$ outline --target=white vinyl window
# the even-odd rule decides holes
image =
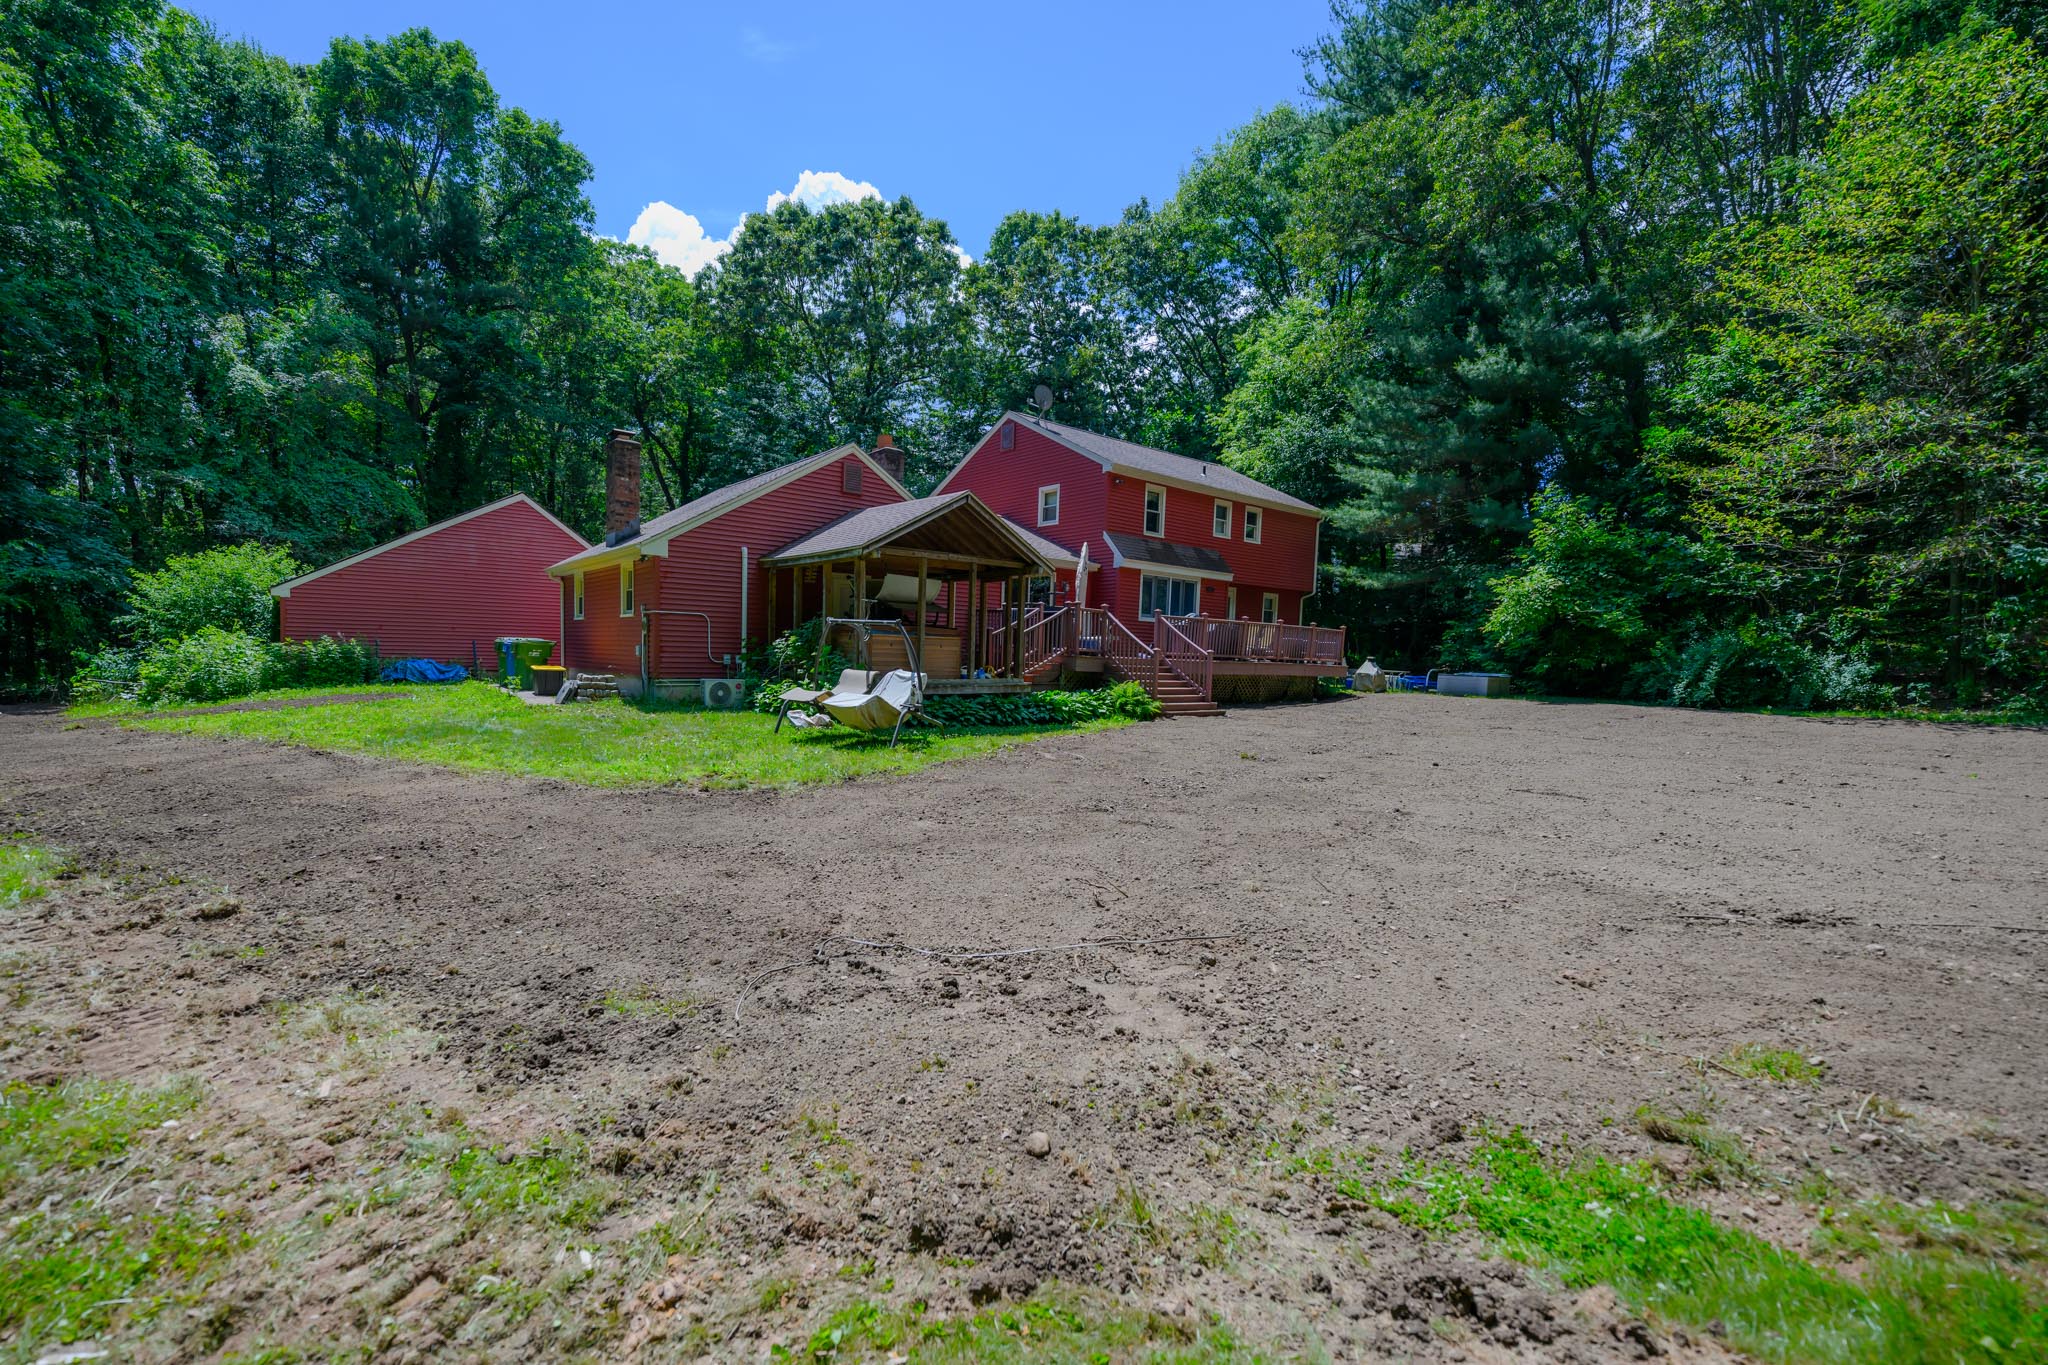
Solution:
[[[630,564],[620,567],[620,615],[625,618],[635,614],[635,568]]]
[[[1041,526],[1054,525],[1059,521],[1060,497],[1060,486],[1052,485],[1040,488],[1038,492],[1038,505],[1037,524]]]
[[[1165,513],[1166,491],[1163,487],[1147,485],[1144,496],[1144,535],[1162,538],[1165,534]]]
[[[1224,500],[1218,500],[1214,503],[1212,533],[1215,537],[1227,539],[1231,536],[1232,504]]]
[[[1162,613],[1171,616],[1190,616],[1197,613],[1199,597],[1199,581],[1146,574],[1141,576],[1140,619],[1149,620]]]
[[[1262,528],[1262,509],[1248,505],[1243,513],[1244,540],[1248,543],[1260,543]]]
[[[578,572],[573,575],[573,619],[582,620],[585,616],[586,597],[585,590],[585,578],[583,573]]]
[[[1268,592],[1263,594],[1261,608],[1261,621],[1265,623],[1274,623],[1278,621],[1278,593]]]

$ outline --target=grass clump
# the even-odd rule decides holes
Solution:
[[[932,763],[989,753],[1046,735],[1077,733],[1074,725],[992,731],[955,727],[915,729],[898,746],[844,729],[774,732],[774,718],[746,711],[709,711],[662,703],[531,706],[489,684],[475,683],[420,688],[366,705],[360,701],[265,710],[122,716],[123,723],[151,730],[247,738],[479,771],[557,778],[598,786],[681,785],[716,787],[786,786],[919,769]],[[1077,728],[1098,729],[1126,722],[1102,719]]]
[[[1867,1257],[1854,1280],[1666,1196],[1647,1168],[1545,1154],[1519,1130],[1484,1140],[1470,1166],[1414,1165],[1376,1195],[1380,1207],[1418,1226],[1440,1231],[1467,1229],[1481,1233],[1509,1255],[1546,1267],[1574,1289],[1604,1282],[1634,1308],[1720,1335],[1729,1344],[1761,1359],[1791,1365],[1859,1365],[1863,1362],[1941,1361],[1974,1364],[2048,1358],[2048,1300],[2035,1284],[1982,1257],[1951,1251],[1879,1251]]]
[[[0,910],[12,909],[44,895],[50,882],[60,865],[60,860],[48,849],[16,838],[0,841]]]
[[[683,1018],[695,1015],[701,1006],[701,1001],[685,996],[665,996],[654,986],[642,984],[623,991],[615,989],[608,991],[601,1001],[602,1008],[609,1013],[631,1018]]]
[[[1173,1361],[1190,1365],[1263,1359],[1242,1347],[1224,1327],[1203,1328],[1122,1306],[1109,1299],[1044,1288],[1022,1303],[952,1317],[932,1313],[922,1300],[896,1309],[863,1299],[834,1312],[802,1345],[772,1347],[769,1359],[787,1362],[844,1362],[893,1358],[918,1362],[1042,1362],[1070,1365],[1101,1361]]]
[[[459,1133],[451,1145],[421,1152],[420,1162],[445,1170],[448,1190],[462,1206],[478,1217],[550,1223],[575,1230],[592,1228],[616,1205],[618,1195],[611,1185],[589,1172],[587,1158],[580,1144],[543,1140],[530,1151],[517,1154],[501,1147],[478,1145]]]
[[[1732,1048],[1722,1060],[1724,1067],[1745,1077],[1787,1084],[1815,1084],[1821,1079],[1822,1066],[1795,1050],[1758,1043],[1744,1043]]]
[[[118,1314],[130,1320],[148,1319],[169,1304],[196,1297],[208,1273],[249,1243],[239,1214],[141,1196],[156,1176],[159,1153],[149,1139],[164,1124],[191,1112],[198,1103],[197,1087],[183,1083],[152,1090],[77,1079],[52,1088],[10,1083],[0,1093],[0,1213],[8,1232],[0,1244],[0,1333],[24,1345],[72,1342],[106,1333]]]
[[[1737,1136],[1713,1123],[1703,1108],[1689,1108],[1675,1114],[1655,1103],[1637,1107],[1634,1117],[1638,1129],[1655,1140],[1691,1148],[1700,1163],[1692,1176],[1702,1184],[1720,1185],[1751,1177],[1755,1170],[1754,1164]]]

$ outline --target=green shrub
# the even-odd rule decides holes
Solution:
[[[356,685],[375,677],[378,661],[374,648],[366,642],[324,638],[310,642],[264,643],[233,631],[207,626],[185,638],[158,645],[141,655],[135,693],[147,705],[171,702],[205,703],[230,699],[260,691],[290,687]]]
[[[1644,696],[1670,704],[1700,708],[1780,706],[1798,710],[1885,705],[1894,692],[1876,681],[1876,667],[1856,654],[1820,649],[1765,623],[1749,622],[1737,628],[1696,633],[1681,644],[1661,643],[1648,660],[1634,671],[1633,686]]]
[[[174,701],[206,702],[246,695],[263,687],[266,659],[264,644],[248,635],[209,624],[186,637],[158,645],[145,653],[139,664],[139,698],[146,704]]]
[[[133,698],[140,689],[140,651],[104,644],[91,654],[82,656],[71,679],[70,688],[73,700],[83,702],[105,701]]]
[[[937,696],[926,699],[926,715],[947,724],[992,727],[1074,724],[1117,717],[1149,721],[1162,713],[1160,703],[1135,682],[1122,682],[1107,688],[1078,691],[1046,691],[1023,694],[975,696]]]
[[[816,618],[797,625],[763,646],[750,642],[742,650],[742,667],[751,690],[750,705],[754,711],[772,714],[780,708],[779,693],[793,687],[817,691],[835,684],[842,671],[859,666],[856,661],[834,648],[827,648],[821,663],[818,651],[820,621]]]
[[[136,643],[145,648],[187,638],[209,627],[261,640],[270,636],[274,609],[270,586],[303,571],[287,550],[251,542],[171,559],[161,570],[136,576],[129,601],[130,613],[122,622],[132,631]]]

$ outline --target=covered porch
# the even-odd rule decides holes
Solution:
[[[1028,622],[1012,605],[1026,601],[1028,584],[1053,572],[1035,548],[969,491],[860,510],[761,559],[771,636],[817,616],[902,625],[905,630],[862,629],[842,621],[821,630],[820,651],[829,645],[875,669],[909,668],[903,636],[908,635],[931,694],[1020,692],[1031,689],[1023,640]]]

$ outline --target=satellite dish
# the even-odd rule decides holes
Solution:
[[[1048,386],[1042,383],[1035,387],[1033,395],[1033,405],[1037,408],[1039,417],[1043,420],[1048,414],[1053,402],[1053,392]]]

